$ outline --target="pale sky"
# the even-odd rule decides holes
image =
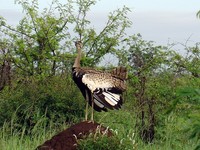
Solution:
[[[99,0],[95,6],[91,7],[91,10],[88,16],[91,21],[94,28],[100,28],[104,26],[109,12],[121,8],[125,5],[129,7],[132,11],[128,15],[133,23],[132,28],[128,29],[128,33],[131,34],[141,33],[144,39],[154,41],[158,44],[165,45],[169,42],[179,42],[184,43],[190,37],[188,44],[191,45],[195,44],[196,42],[200,42],[200,19],[196,19],[196,14],[200,8],[200,0]],[[14,4],[14,0],[0,0],[0,15],[7,19],[8,24],[16,24],[22,16],[21,14],[22,10],[20,5]],[[40,4],[41,8],[48,7],[52,0],[40,0]],[[60,0],[61,3],[65,3],[67,0]]]

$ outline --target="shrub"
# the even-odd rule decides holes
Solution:
[[[118,134],[117,130],[114,130],[107,128],[112,131],[113,135],[112,136],[108,136],[106,133],[106,132],[103,134],[97,129],[95,133],[92,133],[88,136],[80,140],[78,140],[78,144],[77,149],[80,150],[123,150],[134,149],[135,145],[136,147],[135,140],[135,134],[129,131],[126,136],[125,136]]]
[[[82,96],[76,87],[75,87],[73,82],[70,77],[63,78],[59,77],[53,77],[46,79],[42,81],[38,81],[34,79],[19,83],[14,87],[10,89],[6,89],[0,93],[0,125],[2,126],[5,121],[9,121],[13,118],[13,124],[20,129],[22,126],[26,126],[27,130],[33,128],[40,118],[43,118],[43,121],[48,125],[50,120],[54,122],[54,123],[73,122],[80,120],[84,113],[84,105],[85,103]]]

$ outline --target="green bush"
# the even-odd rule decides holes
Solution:
[[[134,143],[133,145],[129,139],[122,139],[120,140],[116,135],[109,137],[104,135],[98,134],[99,135],[93,134],[89,135],[86,139],[82,139],[78,141],[78,150],[120,150],[133,149]]]
[[[0,93],[0,126],[2,126],[5,121],[9,121],[13,120],[13,124],[20,129],[25,126],[28,130],[29,129],[33,128],[42,117],[44,122],[48,125],[50,120],[56,124],[66,122],[74,122],[78,121],[83,117],[84,113],[84,106],[85,102],[80,92],[74,84],[71,78],[52,77],[41,81],[33,80],[28,80],[25,82],[18,83],[16,86],[10,89],[6,89]]]
[[[116,137],[110,137],[102,136],[95,139],[93,137],[89,137],[89,138],[83,140],[79,140],[78,147],[77,149],[80,150],[100,150],[104,149],[105,150],[109,150],[113,149],[118,150],[120,149],[119,142]]]

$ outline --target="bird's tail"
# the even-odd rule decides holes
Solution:
[[[116,76],[123,80],[126,80],[128,76],[127,69],[125,67],[119,66],[121,67],[118,67],[114,69],[113,69],[111,73]]]

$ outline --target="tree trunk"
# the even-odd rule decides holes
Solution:
[[[0,91],[3,90],[6,85],[11,85],[11,71],[10,73],[11,69],[10,62],[6,60],[5,59],[0,69]]]

